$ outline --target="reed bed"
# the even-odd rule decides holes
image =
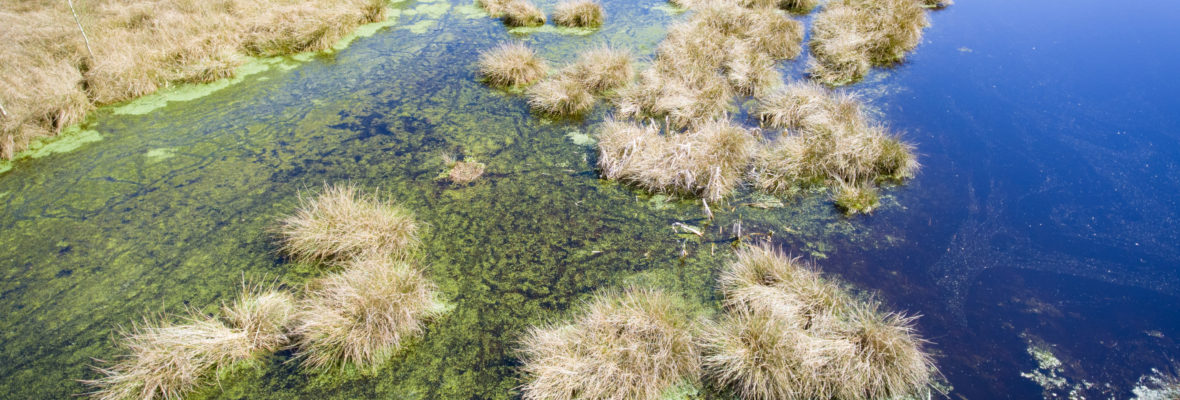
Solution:
[[[86,43],[65,1],[15,0],[0,2],[0,42],[6,43],[6,51],[0,53],[0,101],[7,114],[0,117],[0,158],[11,159],[34,139],[53,135],[69,125],[79,122],[94,106],[129,100],[177,83],[206,82],[232,76],[245,57],[324,50],[359,25],[384,19],[386,0],[217,0],[148,0],[133,2],[106,0],[74,2],[79,20],[90,42]]]
[[[904,60],[905,55],[919,44],[923,29],[930,24],[921,1],[911,0],[833,0],[827,2],[815,18],[810,45],[813,57],[809,72],[814,79],[825,84],[836,86],[854,82],[862,78],[872,66],[886,66]]]
[[[522,341],[523,370],[527,381],[521,389],[526,400],[598,399],[658,399],[661,394],[679,384],[696,382],[699,377],[700,360],[693,333],[692,320],[682,300],[657,290],[632,288],[618,292],[605,292],[594,297],[574,319],[572,323],[532,328]]]
[[[505,25],[512,27],[526,27],[541,26],[546,22],[545,15],[535,4],[528,0],[478,0],[479,5],[485,9],[492,18],[500,18]]]
[[[928,392],[935,369],[932,359],[921,349],[925,343],[912,327],[916,317],[881,310],[879,302],[854,296],[842,284],[824,279],[814,269],[767,246],[744,247],[719,279],[728,313],[720,320],[705,327],[702,339],[704,374],[715,385],[731,390],[742,399],[873,399],[915,396]]]

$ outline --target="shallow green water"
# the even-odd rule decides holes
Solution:
[[[402,2],[396,23],[335,53],[277,64],[209,94],[132,114],[136,106],[99,110],[84,127],[100,138],[71,151],[22,161],[0,177],[0,261],[4,266],[0,293],[0,392],[9,398],[62,398],[87,390],[74,380],[98,377],[88,366],[118,355],[114,332],[151,312],[181,312],[189,306],[209,312],[237,295],[242,281],[276,280],[294,289],[321,272],[285,261],[268,231],[297,204],[297,192],[344,180],[388,193],[429,225],[423,237],[427,271],[454,309],[428,326],[427,332],[373,375],[307,373],[285,352],[272,357],[264,367],[241,372],[202,393],[209,398],[512,398],[519,383],[513,345],[529,325],[558,320],[597,290],[638,282],[669,288],[712,308],[715,271],[729,253],[737,222],[745,233],[772,233],[794,251],[822,259],[841,246],[871,248],[895,246],[903,235],[880,226],[870,233],[859,220],[839,217],[822,194],[764,209],[777,200],[740,195],[713,209],[718,218],[708,225],[698,204],[649,196],[596,178],[593,146],[587,139],[606,107],[580,122],[552,122],[530,115],[522,97],[491,90],[477,82],[473,72],[477,52],[514,37],[528,41],[556,65],[574,59],[576,51],[603,42],[650,55],[672,15],[652,2],[607,1],[608,25],[586,36],[544,30],[513,37],[497,21],[475,14],[469,4]],[[440,180],[444,152],[472,157],[487,164],[487,176],[468,186],[454,186]],[[704,229],[705,237],[678,233],[671,227],[676,221]],[[886,212],[903,208],[886,196]]]

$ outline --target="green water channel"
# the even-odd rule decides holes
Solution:
[[[211,398],[362,398],[429,399],[517,397],[520,379],[514,345],[530,325],[559,321],[598,290],[633,283],[651,284],[680,293],[707,309],[716,309],[715,276],[731,252],[737,224],[744,233],[769,234],[793,252],[822,260],[839,246],[874,248],[895,246],[901,235],[839,216],[824,193],[793,200],[741,194],[713,207],[717,220],[707,221],[699,203],[655,196],[597,179],[592,132],[608,110],[603,104],[583,121],[549,121],[530,114],[524,98],[485,87],[474,76],[477,52],[514,37],[530,43],[556,65],[574,60],[578,51],[605,42],[650,57],[668,22],[680,17],[658,1],[607,1],[608,24],[598,32],[572,32],[549,29],[514,34],[461,0],[399,3],[395,18],[333,53],[263,61],[242,78],[208,87],[193,87],[96,111],[77,133],[17,162],[0,175],[0,357],[0,393],[7,398],[65,398],[88,390],[75,380],[98,378],[91,366],[120,355],[115,333],[151,313],[183,313],[187,306],[211,313],[238,294],[243,281],[274,281],[294,290],[324,271],[290,262],[278,252],[273,230],[277,220],[297,207],[299,191],[314,190],[326,182],[349,182],[390,195],[428,225],[423,236],[425,268],[452,309],[374,374],[306,372],[283,351],[261,365],[236,372],[198,395]],[[444,152],[487,163],[487,175],[471,185],[455,186],[441,180]],[[703,237],[672,228],[675,222],[697,227]],[[885,190],[885,212],[902,210]],[[548,11],[555,1],[541,1]]]

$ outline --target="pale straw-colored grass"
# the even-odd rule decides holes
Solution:
[[[341,261],[367,253],[397,257],[405,256],[414,250],[418,243],[417,233],[420,226],[410,212],[375,193],[363,193],[354,186],[346,184],[324,185],[318,194],[303,193],[300,197],[300,206],[294,214],[283,219],[276,230],[282,239],[282,248],[291,256],[301,260],[316,261]]]

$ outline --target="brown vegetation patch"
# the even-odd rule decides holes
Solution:
[[[555,9],[553,15],[553,20],[556,25],[571,27],[597,28],[603,24],[605,17],[605,12],[602,5],[594,0],[567,0],[558,4]]]
[[[523,369],[528,381],[523,387],[523,398],[528,400],[599,399],[658,399],[662,393],[678,384],[696,382],[699,374],[699,356],[692,332],[692,322],[682,301],[658,290],[630,288],[620,293],[611,292],[598,295],[568,324],[532,328],[522,342]]]
[[[537,56],[534,50],[523,43],[517,42],[511,42],[502,44],[490,50],[482,52],[479,57],[479,71],[489,84],[499,87],[511,87],[529,85],[544,77],[548,72],[548,66],[546,62]]]
[[[814,19],[810,47],[814,56],[809,71],[813,78],[828,85],[842,85],[861,79],[872,66],[884,66],[903,60],[906,54],[918,45],[924,28],[930,24],[920,1],[911,0],[832,0],[825,4],[822,10]]]
[[[65,1],[11,0],[0,2],[0,42],[6,43],[6,50],[0,53],[0,101],[7,116],[0,117],[0,157],[10,159],[33,139],[53,135],[65,127],[80,121],[93,106],[132,99],[178,82],[206,82],[231,76],[245,55],[273,55],[326,49],[357,26],[384,18],[386,6],[383,0],[306,0],[298,1],[272,0],[254,1],[148,0],[137,2],[110,0],[74,2],[94,54],[89,51]]]
[[[396,205],[392,201],[379,198],[376,194],[361,193],[351,185],[326,185],[314,199],[301,193],[301,205],[295,214],[282,220],[278,232],[282,238],[282,247],[288,254],[299,259],[317,261],[342,261],[362,254],[371,253],[387,256],[403,256],[416,248],[418,241],[417,235],[418,225],[411,213]]]

